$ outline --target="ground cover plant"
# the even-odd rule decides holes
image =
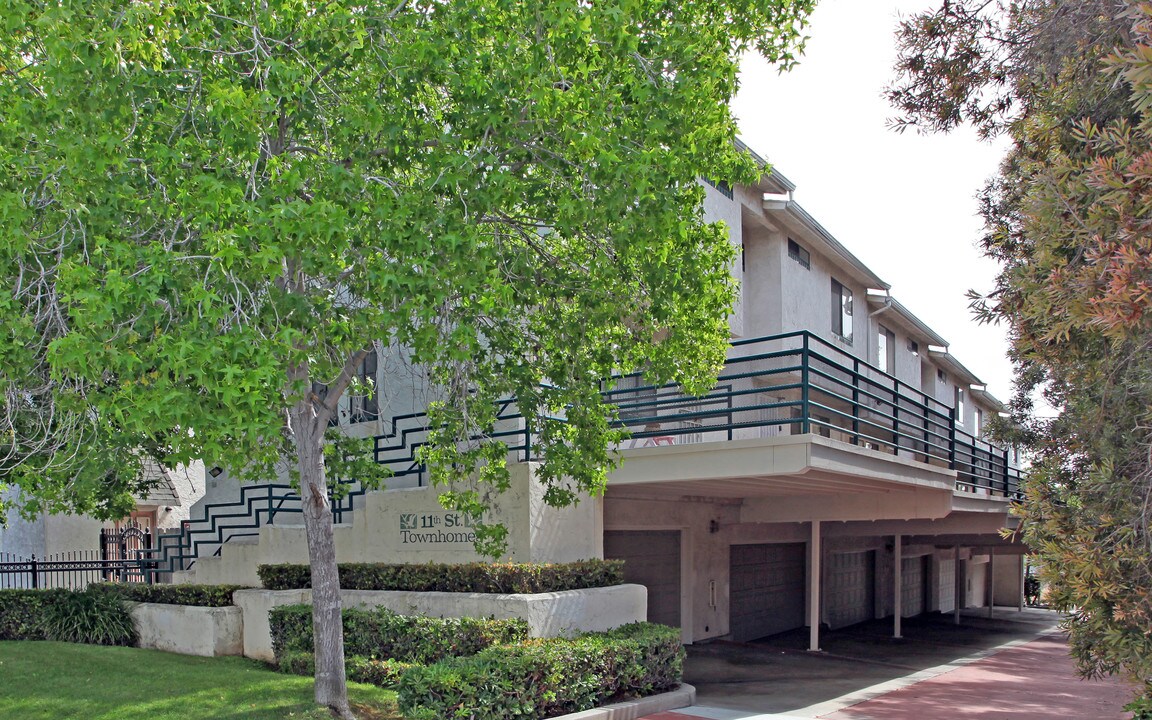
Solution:
[[[63,718],[84,718],[88,720],[205,720],[327,720],[331,713],[314,705],[310,678],[279,674],[256,662],[240,658],[200,658],[133,648],[93,646],[51,642],[0,642],[0,720],[59,720]],[[349,685],[351,703],[361,720],[401,720],[394,693],[367,685]]]

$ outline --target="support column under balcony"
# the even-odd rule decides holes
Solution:
[[[902,561],[902,542],[903,538],[901,534],[895,534],[894,539],[894,620],[893,637],[897,639],[902,638]]]
[[[816,652],[820,651],[819,642],[819,631],[821,616],[820,610],[821,604],[821,576],[822,572],[821,561],[822,552],[821,543],[821,521],[813,520],[810,524],[809,557],[809,579],[808,598],[809,606],[808,611],[810,632],[809,643],[809,651]]]

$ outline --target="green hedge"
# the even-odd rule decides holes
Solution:
[[[472,655],[491,646],[525,639],[528,635],[528,624],[521,619],[432,618],[400,615],[385,609],[343,609],[345,656],[390,659],[406,663],[430,664],[449,657]],[[312,607],[307,605],[293,605],[274,608],[269,614],[272,645],[278,659],[296,652],[311,652],[313,648]]]
[[[99,583],[88,586],[89,591],[113,595],[127,601],[155,603],[189,606],[214,607],[225,607],[233,605],[232,595],[237,590],[249,588],[241,585],[151,585],[128,583]]]
[[[610,702],[653,694],[674,687],[681,682],[684,654],[678,629],[638,622],[607,633],[592,633],[573,639],[534,640],[490,648],[472,657],[448,659],[433,665],[408,669],[396,683],[401,710],[409,719],[465,717],[471,720],[503,720],[514,717],[538,719],[585,710]]]
[[[0,640],[45,640],[47,636],[43,622],[48,607],[58,603],[72,591],[61,589],[38,590],[9,589],[0,591]]]
[[[340,585],[342,589],[429,591],[490,593],[537,593],[611,586],[623,584],[623,562],[618,560],[585,560],[569,563],[547,564],[501,564],[479,563],[455,564],[371,564],[349,563],[339,565]],[[309,565],[260,565],[258,572],[264,587],[270,590],[278,590],[310,588],[311,577]]]
[[[60,589],[31,590],[23,589],[0,590],[0,640],[53,640],[108,645],[133,645],[136,639],[136,630],[129,611],[120,598],[106,593]]]
[[[420,666],[410,663],[405,663],[390,659],[378,659],[355,656],[348,656],[345,660],[347,679],[353,681],[390,689],[395,687],[399,678],[409,669]],[[312,676],[315,672],[314,656],[311,652],[291,651],[279,659],[279,667],[282,672],[307,676]]]

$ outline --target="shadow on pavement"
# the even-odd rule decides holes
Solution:
[[[892,619],[873,621],[834,631],[821,632],[821,653],[807,652],[808,630],[798,630],[746,643],[720,641],[689,646],[684,680],[697,688],[697,705],[763,713],[795,713],[877,685],[984,652],[1012,641],[1032,639],[1055,628],[1059,615],[1049,610],[998,608],[990,619],[986,609],[963,612],[960,625],[954,624],[952,615],[935,614],[903,620],[903,639],[892,638]]]

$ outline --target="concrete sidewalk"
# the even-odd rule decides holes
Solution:
[[[715,643],[690,647],[685,679],[697,687],[697,706],[648,716],[645,720],[768,720],[774,718],[826,718],[830,720],[932,720],[936,718],[969,718],[1109,720],[1131,717],[1121,709],[1131,696],[1129,686],[1119,681],[1083,681],[1077,676],[1063,636],[1055,633],[1056,615],[1048,611],[1000,609],[989,619],[986,610],[966,614],[960,627],[940,615],[907,621],[903,640],[889,638],[890,625],[879,621],[825,634],[822,654],[803,651],[803,637],[778,636],[754,643]]]

